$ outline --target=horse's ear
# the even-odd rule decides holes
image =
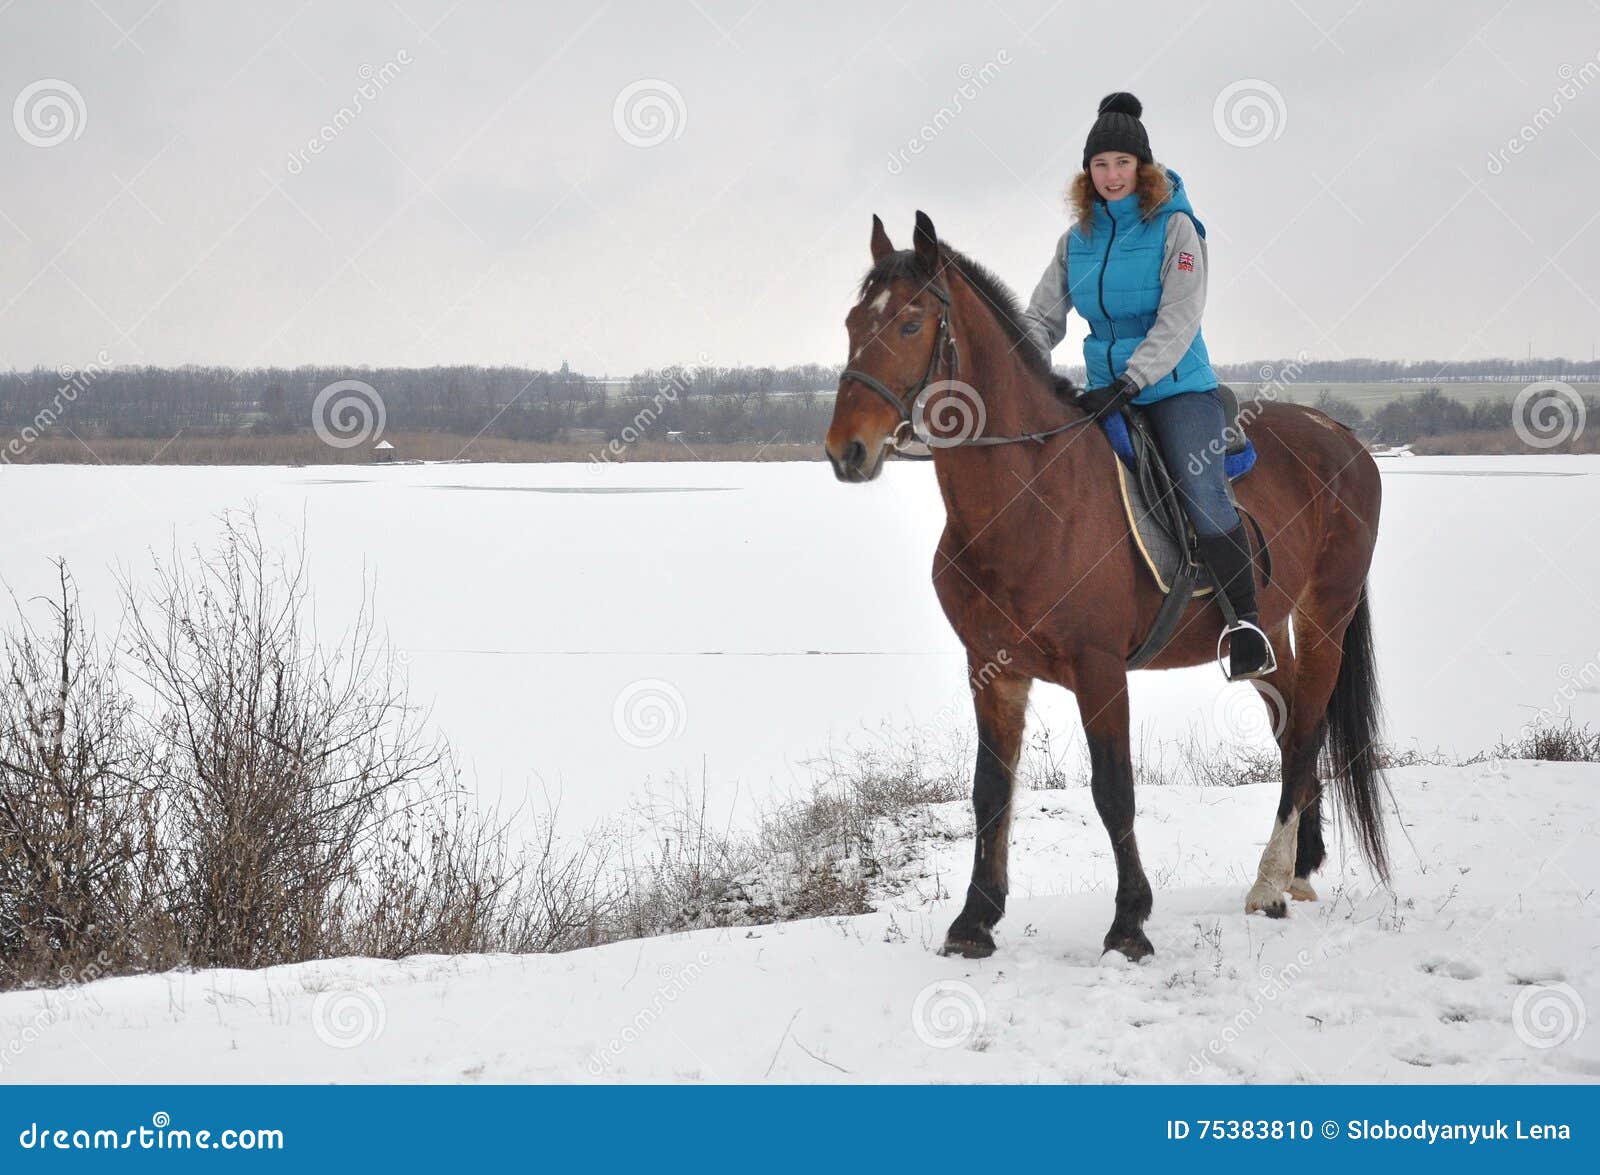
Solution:
[[[895,250],[888,236],[880,217],[874,214],[871,241],[871,250],[872,258],[876,262]]]
[[[939,243],[933,223],[926,213],[919,210],[916,214],[916,221],[914,233],[914,249],[918,258],[929,272],[936,272],[939,266]]]

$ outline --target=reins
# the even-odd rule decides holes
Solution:
[[[951,298],[947,289],[930,281],[925,288],[942,303],[939,325],[927,367],[921,378],[906,396],[899,395],[872,374],[848,368],[841,373],[841,380],[854,380],[873,391],[892,406],[900,417],[900,423],[886,440],[900,458],[911,460],[932,460],[932,454],[911,454],[903,446],[913,439],[932,448],[985,447],[1026,442],[1041,443],[1050,438],[1093,421],[1092,416],[1070,421],[1050,429],[1009,436],[979,436],[941,442],[942,438],[928,438],[918,432],[914,410],[918,400],[928,388],[942,361],[948,368],[948,382],[955,382],[960,368],[958,346],[950,325]]]

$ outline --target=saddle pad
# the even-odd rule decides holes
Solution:
[[[1180,566],[1181,553],[1178,546],[1151,510],[1137,478],[1132,476],[1121,461],[1116,466],[1122,497],[1135,546],[1163,593],[1169,593]],[[1213,590],[1203,574],[1200,582],[1191,594],[1191,599],[1209,596]],[[1119,415],[1117,422],[1122,423]]]
[[[1103,430],[1124,467],[1129,470],[1134,469],[1134,454],[1125,419],[1120,413],[1114,413],[1102,421]],[[1229,481],[1236,480],[1254,467],[1257,455],[1253,442],[1247,438],[1243,451],[1226,455],[1224,459],[1224,472]]]

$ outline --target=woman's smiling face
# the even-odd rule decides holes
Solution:
[[[1125,197],[1136,189],[1138,161],[1134,155],[1118,151],[1105,151],[1095,155],[1090,159],[1089,171],[1097,192],[1105,201],[1114,201]]]

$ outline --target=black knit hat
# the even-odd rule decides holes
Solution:
[[[1083,169],[1088,170],[1091,158],[1096,154],[1106,151],[1121,151],[1133,155],[1142,163],[1154,162],[1146,131],[1140,119],[1143,105],[1133,94],[1125,92],[1114,92],[1102,99],[1098,108],[1099,115],[1087,138],[1083,155]]]

